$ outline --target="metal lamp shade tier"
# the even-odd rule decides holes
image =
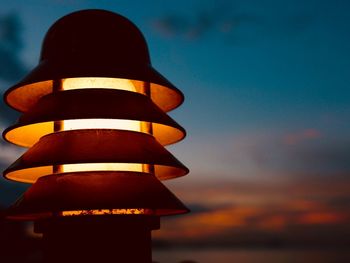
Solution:
[[[83,173],[70,173],[62,175],[50,175],[41,178],[27,190],[19,200],[8,210],[7,217],[11,219],[26,220],[33,220],[44,219],[56,216],[93,215],[112,215],[117,214],[147,216],[160,216],[185,213],[189,211],[155,176],[141,173],[123,172],[91,172]]]
[[[123,120],[148,122],[152,123],[152,134],[160,144],[165,145],[174,143],[184,138],[185,134],[185,130],[151,101],[149,97],[139,93],[124,90],[102,89],[78,89],[74,90],[69,90],[52,93],[42,97],[38,102],[21,116],[16,124],[5,130],[4,134],[4,138],[8,141],[21,146],[30,147],[42,137],[55,131],[55,122],[60,121],[68,121],[73,123],[77,123],[82,120],[93,122],[100,120],[108,122],[112,129],[113,124],[113,120]],[[82,125],[82,129],[87,128]]]
[[[43,137],[32,147],[26,152],[3,173],[5,177],[12,180],[29,183],[34,183],[38,178],[55,173],[55,168],[59,168],[70,167],[65,171],[82,171],[81,169],[94,171],[90,164],[106,164],[113,167],[106,170],[115,170],[113,164],[122,164],[128,168],[123,170],[130,170],[130,165],[153,165],[155,175],[158,179],[163,180],[182,176],[188,173],[188,169],[182,164],[160,144],[156,140],[153,136],[145,133],[121,130],[99,129],[91,129],[87,130],[75,130],[58,132],[47,135]],[[65,173],[64,169],[57,173]],[[103,166],[97,169],[104,170]],[[133,171],[143,171],[137,169]],[[70,164],[74,165],[69,167]]]

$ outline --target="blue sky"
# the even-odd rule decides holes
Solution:
[[[317,181],[324,187],[328,186],[350,185],[349,175],[350,169],[350,73],[350,30],[349,1],[252,1],[162,1],[101,1],[67,0],[35,1],[1,0],[0,16],[4,17],[10,13],[16,14],[21,26],[18,35],[22,41],[22,49],[11,50],[25,69],[32,68],[38,60],[41,42],[49,26],[60,17],[76,10],[92,8],[99,8],[117,12],[127,17],[137,25],[144,34],[148,43],[154,67],[175,84],[185,95],[185,102],[181,107],[170,113],[189,133],[183,142],[170,147],[171,151],[191,169],[189,176],[166,183],[183,195],[185,201],[198,204],[219,207],[222,199],[208,204],[183,190],[195,186],[199,193],[206,193],[210,187],[197,187],[197,182],[244,184],[247,190],[247,196],[258,199],[266,195],[250,192],[249,184],[253,182],[264,188],[270,182],[285,184],[310,186],[309,193],[315,191],[311,198],[320,197],[326,205],[333,198],[315,189],[310,182]],[[3,166],[20,152],[1,143],[2,150]],[[0,73],[2,92],[17,80],[7,79]],[[310,201],[306,189],[298,198]],[[334,193],[335,198],[350,198],[343,191],[340,197]],[[229,194],[232,199],[246,200]],[[232,189],[225,190],[232,195]],[[0,115],[2,121],[7,118]],[[248,205],[242,201],[241,206]],[[8,183],[2,182],[5,188]]]

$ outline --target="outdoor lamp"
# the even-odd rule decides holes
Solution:
[[[3,172],[6,179],[33,184],[14,205],[8,209],[7,218],[18,220],[34,220],[36,231],[43,232],[46,245],[46,260],[52,262],[67,261],[68,255],[71,261],[84,258],[83,251],[87,259],[107,258],[117,251],[119,262],[151,262],[150,241],[150,231],[159,227],[159,216],[186,213],[188,209],[159,181],[186,175],[189,170],[163,147],[184,139],[185,130],[165,113],[181,105],[183,101],[183,94],[151,66],[147,45],[143,36],[134,24],[120,15],[105,10],[84,10],[67,15],[56,22],[48,31],[43,42],[39,64],[22,80],[7,91],[4,96],[6,103],[22,114],[16,124],[6,129],[3,134],[4,139],[14,144],[29,148],[22,156]]]

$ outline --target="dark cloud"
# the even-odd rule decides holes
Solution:
[[[290,161],[290,166],[308,171],[319,174],[348,174],[350,177],[350,141],[338,139],[338,140],[327,139],[316,144],[312,143],[306,143],[297,147],[291,147],[286,149],[287,151],[286,156]]]
[[[342,180],[312,180],[307,177],[302,178],[298,177],[291,181],[268,181],[264,178],[253,180],[220,180],[204,181],[178,187],[172,187],[175,191],[187,204],[202,195],[201,207],[211,207],[198,213],[192,213],[179,217],[173,217],[162,221],[162,231],[155,233],[155,238],[159,240],[167,240],[169,245],[208,247],[208,246],[247,247],[319,247],[341,247],[349,244],[349,237],[350,229],[348,224],[350,217],[349,208],[348,210],[350,178]]]
[[[4,81],[11,82],[16,81],[22,77],[23,77],[27,70],[25,66],[21,60],[19,54],[23,45],[21,38],[21,24],[18,14],[12,13],[0,17],[0,79]]]
[[[16,13],[12,13],[0,16],[0,96],[3,97],[3,94],[7,88],[16,81],[22,78],[27,71],[27,68],[21,59],[20,54],[23,44],[21,37],[22,29],[20,18]],[[5,181],[7,180],[0,178],[0,189],[1,193],[0,204],[3,206],[7,206],[15,200],[26,187],[21,184]],[[23,149],[12,145],[0,139],[0,167],[1,171],[7,168],[12,162],[18,158],[23,151]],[[3,129],[13,123],[19,114],[4,103],[1,98],[0,105],[0,130],[2,133]]]
[[[21,22],[19,16],[15,13],[10,13],[0,17],[0,86],[1,84],[0,93],[1,97],[6,89],[12,84],[22,78],[28,70],[21,59],[20,54],[23,44],[21,37],[22,29]],[[1,99],[0,106],[0,123],[7,127],[11,123],[18,117],[18,113],[13,110],[4,104]]]
[[[210,208],[202,204],[196,203],[189,203],[191,204],[186,204],[186,205],[190,210],[192,214],[195,213],[200,213],[209,212],[215,209],[211,208]]]
[[[186,15],[178,13],[170,13],[153,20],[152,23],[153,28],[156,32],[165,37],[179,37],[192,40],[197,40],[202,38],[207,35],[211,35],[211,37],[220,37],[225,43],[236,44],[261,40],[265,38],[286,38],[291,37],[302,31],[310,25],[313,19],[311,15],[301,13],[289,14],[286,10],[286,14],[269,16],[264,13],[253,11],[242,11],[237,7],[233,5],[231,1],[222,1],[213,6],[194,8],[192,15]]]
[[[238,14],[233,14],[231,6],[221,5],[219,4],[213,8],[205,9],[199,9],[194,12],[192,16],[188,16],[180,14],[168,14],[152,21],[153,29],[160,34],[166,37],[179,36],[188,39],[198,39],[204,36],[204,35],[212,33],[224,36],[229,35],[234,31],[235,27],[245,21],[255,20],[255,17]]]
[[[346,195],[344,196],[340,196],[334,197],[329,200],[328,201],[328,206],[329,206],[337,210],[350,211],[350,195]]]
[[[163,35],[167,36],[180,35],[185,35],[188,30],[190,26],[189,21],[187,21],[187,18],[176,14],[170,14],[160,19],[153,21],[153,25],[155,30]]]
[[[290,177],[304,176],[313,177],[321,176],[339,178],[345,176],[350,176],[350,142],[347,138],[341,137],[336,138],[324,135],[320,131],[313,129],[305,129],[293,133],[279,134],[246,134],[236,137],[230,149],[226,149],[231,153],[226,152],[224,157],[226,163],[232,165],[232,169],[239,167],[239,172],[245,174],[247,170],[258,175],[266,175]]]
[[[16,201],[24,192],[29,186],[26,184],[8,181],[2,178],[0,180],[0,190],[2,193],[0,197],[0,206],[3,207],[8,207]]]
[[[7,180],[0,176],[0,206],[6,207],[13,203],[23,192],[29,185],[21,183],[14,182]],[[20,156],[24,152],[24,148],[19,147],[6,142],[0,139],[0,171],[3,171]]]
[[[22,42],[20,37],[21,29],[22,28],[20,20],[17,14],[13,13],[12,13],[5,15],[0,18],[1,31],[0,32],[0,38],[3,46],[7,46],[8,49],[16,51],[20,50],[22,47]]]
[[[0,123],[7,127],[8,126],[11,124],[13,124],[16,119],[18,118],[19,114],[19,113],[12,109],[4,103],[2,102],[0,102]],[[0,96],[2,97],[2,95],[0,92]]]

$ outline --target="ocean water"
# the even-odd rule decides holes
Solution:
[[[259,262],[270,263],[350,263],[350,247],[348,250],[344,249],[302,249],[298,250],[286,249],[242,249],[244,250],[236,249],[207,249],[193,250],[185,249],[163,250],[157,250],[153,251],[153,261],[161,263],[178,263],[182,262],[211,263],[255,263]]]

